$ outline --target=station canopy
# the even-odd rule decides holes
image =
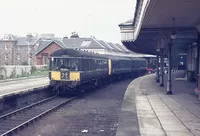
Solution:
[[[190,45],[194,45],[197,41],[198,37],[198,30],[200,23],[200,0],[137,0],[136,9],[135,7],[134,15],[133,19],[127,21],[119,25],[121,30],[122,38],[122,43],[129,49],[135,52],[139,53],[152,54],[156,54],[156,50],[159,48],[165,48],[165,51],[167,51],[167,45],[171,42],[171,38],[172,34],[175,35],[175,40],[173,40],[173,44],[172,49],[174,52],[185,53]]]

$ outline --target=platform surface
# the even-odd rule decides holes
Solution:
[[[0,98],[6,95],[10,95],[22,92],[26,90],[32,89],[48,85],[49,84],[49,80],[48,77],[40,77],[42,78],[36,77],[38,78],[24,79],[11,81],[1,82],[0,85]]]
[[[197,95],[194,94],[195,83],[188,82],[184,80],[175,80],[176,78],[180,78],[184,77],[184,71],[177,71],[172,73],[173,95],[166,95],[166,87],[160,87],[159,83],[156,83],[154,74],[141,77],[134,80],[130,83],[127,89],[122,106],[118,129],[116,135],[119,136],[136,136],[134,135],[143,136],[200,136],[200,101]],[[137,122],[135,117],[135,113],[137,116]],[[166,86],[166,78],[165,79],[165,86]]]

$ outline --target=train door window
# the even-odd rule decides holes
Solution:
[[[101,60],[99,60],[99,70],[101,70]]]
[[[86,71],[89,71],[89,59],[86,59]]]
[[[90,70],[89,65],[89,59],[84,60],[86,61],[86,71],[89,71]]]
[[[100,69],[102,69],[102,60],[100,60]]]
[[[101,60],[100,59],[98,60],[99,64],[99,71],[101,68]]]
[[[91,59],[88,59],[89,69],[89,71],[93,70],[91,68]]]
[[[94,70],[94,65],[92,57],[90,60],[91,68],[91,70]]]
[[[103,71],[104,67],[104,60],[102,60],[102,64],[101,68]]]
[[[104,70],[106,65],[106,60],[103,60],[103,65],[104,63],[103,68]]]
[[[93,66],[93,70],[96,70],[96,66],[94,65],[96,65],[95,61],[96,63],[95,58],[93,58],[92,61]]]
[[[96,69],[97,71],[99,68],[98,59],[95,59]]]

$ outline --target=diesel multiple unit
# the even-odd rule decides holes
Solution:
[[[92,87],[98,86],[109,82],[115,80],[125,77],[130,76],[136,76],[144,74],[146,72],[147,64],[146,59],[140,58],[121,57],[108,55],[104,55],[90,52],[72,49],[62,49],[56,51],[50,55],[50,70],[49,74],[50,84],[54,90],[61,92],[59,93],[66,92],[73,92],[86,90]]]

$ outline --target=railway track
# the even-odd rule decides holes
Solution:
[[[6,136],[15,134],[17,131],[25,127],[49,113],[66,104],[75,99],[75,97],[69,98],[62,98],[55,96],[52,97],[30,105],[17,110],[9,113],[2,116],[0,116],[0,136]]]

